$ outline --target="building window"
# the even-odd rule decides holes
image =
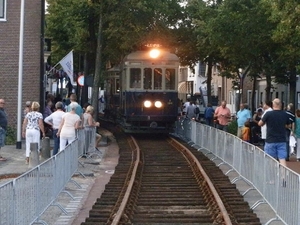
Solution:
[[[203,77],[205,77],[206,73],[206,64],[201,62],[199,62],[199,69],[198,74]]]
[[[0,0],[0,21],[2,21],[6,19],[6,0]]]

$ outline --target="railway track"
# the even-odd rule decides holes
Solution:
[[[82,225],[107,224],[154,224],[158,225],[169,224],[241,224],[256,225],[261,224],[259,220],[239,193],[234,184],[231,184],[229,180],[218,167],[201,153],[193,150],[193,154],[188,150],[189,146],[184,146],[174,139],[162,137],[136,137],[136,139],[123,137],[117,137],[120,148],[120,160],[115,172],[101,197],[97,201],[90,212],[88,217]]]

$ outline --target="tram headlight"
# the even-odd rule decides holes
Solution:
[[[149,54],[150,54],[150,57],[155,59],[156,58],[160,55],[160,51],[157,49],[152,49]]]
[[[147,100],[145,101],[144,102],[144,107],[149,108],[153,105],[152,104],[151,101]]]
[[[162,106],[162,102],[160,101],[155,101],[154,105],[155,105],[156,108],[161,108]]]

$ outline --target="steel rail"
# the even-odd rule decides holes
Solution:
[[[183,145],[179,142],[173,138],[169,138],[170,142],[169,143],[173,145],[175,147],[180,151],[188,154],[192,159],[194,163],[196,163],[197,166],[202,175],[210,189],[215,200],[218,206],[222,217],[225,223],[225,225],[232,225],[232,223],[228,213],[225,206],[224,206],[223,202],[220,197],[212,182],[201,165],[196,157],[191,153],[189,149],[188,149]]]
[[[121,219],[127,204],[129,198],[132,190],[133,185],[135,180],[138,167],[138,166],[140,162],[140,149],[135,139],[131,136],[131,139],[134,145],[133,151],[136,150],[137,152],[136,158],[133,171],[132,172],[130,180],[122,201],[118,210],[111,224],[114,225],[118,225]]]

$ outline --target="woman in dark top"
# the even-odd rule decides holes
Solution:
[[[258,123],[261,119],[263,112],[264,111],[260,108],[258,108],[255,114],[254,113],[252,120],[253,118],[251,125],[251,142],[254,143],[258,143],[259,141],[259,136],[261,132],[261,129],[259,125],[258,127]]]

